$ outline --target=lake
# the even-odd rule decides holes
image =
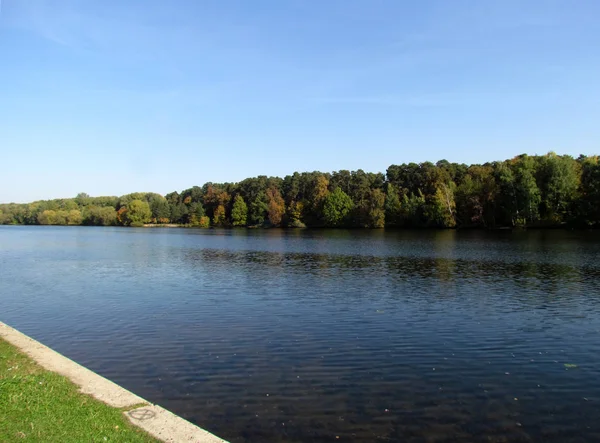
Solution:
[[[600,233],[557,231],[434,231],[210,230],[0,226],[0,319],[89,368],[232,442],[532,442],[600,442]]]

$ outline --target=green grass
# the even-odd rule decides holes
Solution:
[[[87,395],[80,393],[75,385],[63,376],[45,370],[12,345],[0,339],[0,442],[21,442],[25,441],[48,442],[158,442],[143,431],[130,424],[121,409],[111,407]]]

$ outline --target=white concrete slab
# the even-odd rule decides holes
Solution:
[[[206,443],[226,443],[225,441],[181,418],[166,410],[159,406],[154,405],[150,405],[131,410],[126,413],[130,421],[147,432],[159,439],[166,442],[183,442]]]

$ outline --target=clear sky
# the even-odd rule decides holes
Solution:
[[[505,159],[522,153],[543,154],[550,150],[571,155],[600,153],[600,0],[176,0],[0,0],[0,202],[76,196],[79,191],[95,195],[118,195],[135,191],[170,192],[209,182],[236,181],[255,175],[284,175],[297,171],[356,169],[383,173],[389,164],[443,160],[471,163]]]

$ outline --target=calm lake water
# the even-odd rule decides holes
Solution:
[[[140,395],[233,442],[531,442],[600,442],[600,235],[596,232],[430,232],[136,229],[69,227],[5,227],[0,227],[0,319]]]

